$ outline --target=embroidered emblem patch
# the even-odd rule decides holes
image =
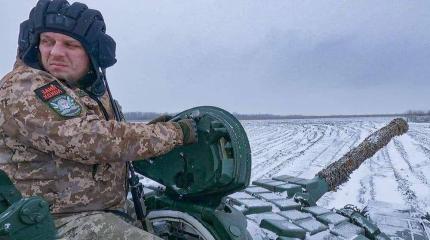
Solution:
[[[75,100],[68,95],[64,94],[57,97],[56,97],[49,101],[49,104],[51,107],[53,109],[62,116],[68,117],[72,117],[77,116],[79,115],[81,111],[81,107],[75,102]]]
[[[39,98],[44,102],[48,104],[48,106],[56,112],[61,116],[66,117],[74,117],[79,115],[81,111],[81,107],[73,98],[69,96],[59,83],[56,81],[47,84],[39,88],[34,91]]]

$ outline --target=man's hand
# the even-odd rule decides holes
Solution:
[[[160,122],[166,122],[173,118],[172,116],[165,114],[164,115],[160,115],[160,116],[154,119],[147,123],[150,124],[154,124]]]
[[[172,119],[174,117],[169,115],[164,114],[148,122],[148,124],[153,124],[161,122],[167,122],[171,120],[175,123],[179,125],[182,131],[183,135],[183,143],[184,145],[196,143],[198,141],[197,132],[197,128],[196,121],[190,118],[178,120]]]
[[[182,119],[177,122],[181,128],[183,133],[183,144],[185,145],[190,144],[197,143],[198,139],[197,132],[197,128],[196,121],[192,119]]]

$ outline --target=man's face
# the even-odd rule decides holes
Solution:
[[[74,84],[85,75],[86,75],[89,70],[90,62],[85,50],[79,41],[78,41],[73,38],[63,34],[51,32],[45,32],[40,34],[40,39],[39,48],[42,64],[45,69],[56,78],[64,80],[70,84]]]

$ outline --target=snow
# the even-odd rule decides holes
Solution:
[[[339,118],[335,119],[289,120],[276,120],[242,121],[250,142],[252,154],[252,180],[272,177],[284,174],[307,178],[311,178],[323,168],[341,157],[352,148],[356,146],[368,136],[391,121],[391,118]],[[338,188],[336,192],[327,193],[319,200],[318,205],[328,208],[339,208],[350,203],[362,208],[370,201],[381,201],[413,207],[422,212],[430,212],[430,123],[411,123],[408,133],[393,139],[389,144],[363,163],[363,165],[352,174],[349,181]]]

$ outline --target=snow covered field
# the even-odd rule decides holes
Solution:
[[[281,120],[242,121],[250,141],[252,153],[252,180],[267,178],[284,174],[308,178],[312,178],[318,171],[341,157],[352,148],[356,146],[371,133],[389,123],[392,118],[340,118],[338,119]],[[365,206],[370,199],[411,206],[423,212],[430,212],[430,123],[409,123],[410,128],[407,134],[394,139],[352,174],[350,180],[344,184],[335,192],[325,194],[317,203],[326,207],[342,207],[346,204],[351,203],[361,208]]]

